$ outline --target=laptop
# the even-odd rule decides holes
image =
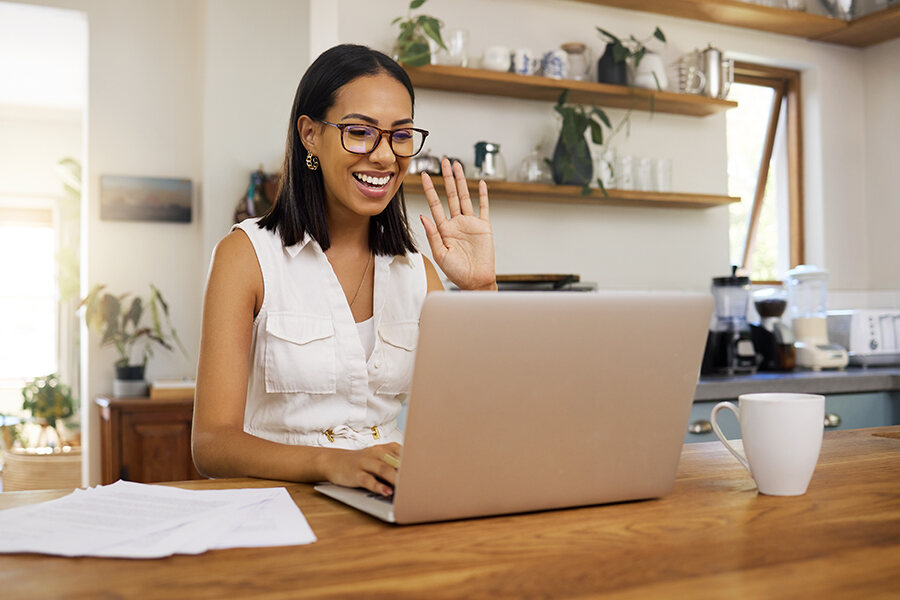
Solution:
[[[707,294],[671,292],[504,292],[500,293],[440,292],[428,294],[423,306],[400,465],[392,499],[387,499],[365,490],[328,484],[314,486],[317,491],[388,522],[407,524],[574,507],[660,497],[672,490],[691,408],[712,311],[712,298]]]

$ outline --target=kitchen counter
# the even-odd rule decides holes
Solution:
[[[900,367],[849,367],[843,370],[810,371],[806,370],[782,373],[768,372],[738,376],[702,376],[698,383],[695,394],[695,402],[732,399],[737,398],[740,394],[774,392],[817,393],[822,395],[890,391],[900,391]]]

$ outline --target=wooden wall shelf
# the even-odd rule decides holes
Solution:
[[[850,21],[822,15],[773,7],[763,6],[737,0],[579,0],[589,3],[726,25],[856,47],[866,47],[900,36],[900,6],[893,6]]]
[[[574,103],[595,105],[603,107],[629,109],[702,117],[717,113],[737,106],[737,102],[709,98],[699,95],[657,91],[625,86],[570,80],[563,80],[470,68],[434,65],[415,68],[406,68],[415,87],[420,88],[556,102],[563,90],[570,89],[569,100]]]
[[[707,208],[740,202],[740,198],[725,196],[701,194],[653,192],[609,189],[607,198],[599,189],[593,189],[590,196],[582,196],[580,186],[567,186],[548,184],[517,182],[487,182],[491,199],[499,199],[553,203],[565,203],[635,207],[692,208]],[[425,195],[419,177],[410,175],[404,182],[405,194]],[[473,202],[477,208],[477,181],[469,181],[468,186]],[[441,198],[446,198],[443,188],[443,182],[440,177],[432,177]]]

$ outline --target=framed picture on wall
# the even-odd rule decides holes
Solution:
[[[177,179],[104,175],[100,179],[100,220],[131,221],[153,221],[187,223],[192,221],[192,181],[188,179]]]

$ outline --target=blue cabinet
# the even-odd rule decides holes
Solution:
[[[896,425],[900,424],[900,392],[884,392],[826,395],[826,415],[838,417],[831,420],[840,424],[827,429],[850,429]],[[718,403],[715,401],[694,402],[692,407],[688,431],[685,438],[686,443],[713,441],[717,439],[711,430],[707,431],[711,409]],[[726,438],[733,439],[741,437],[737,419],[730,411],[721,411],[719,415],[718,423]],[[737,398],[729,400],[737,403]]]

